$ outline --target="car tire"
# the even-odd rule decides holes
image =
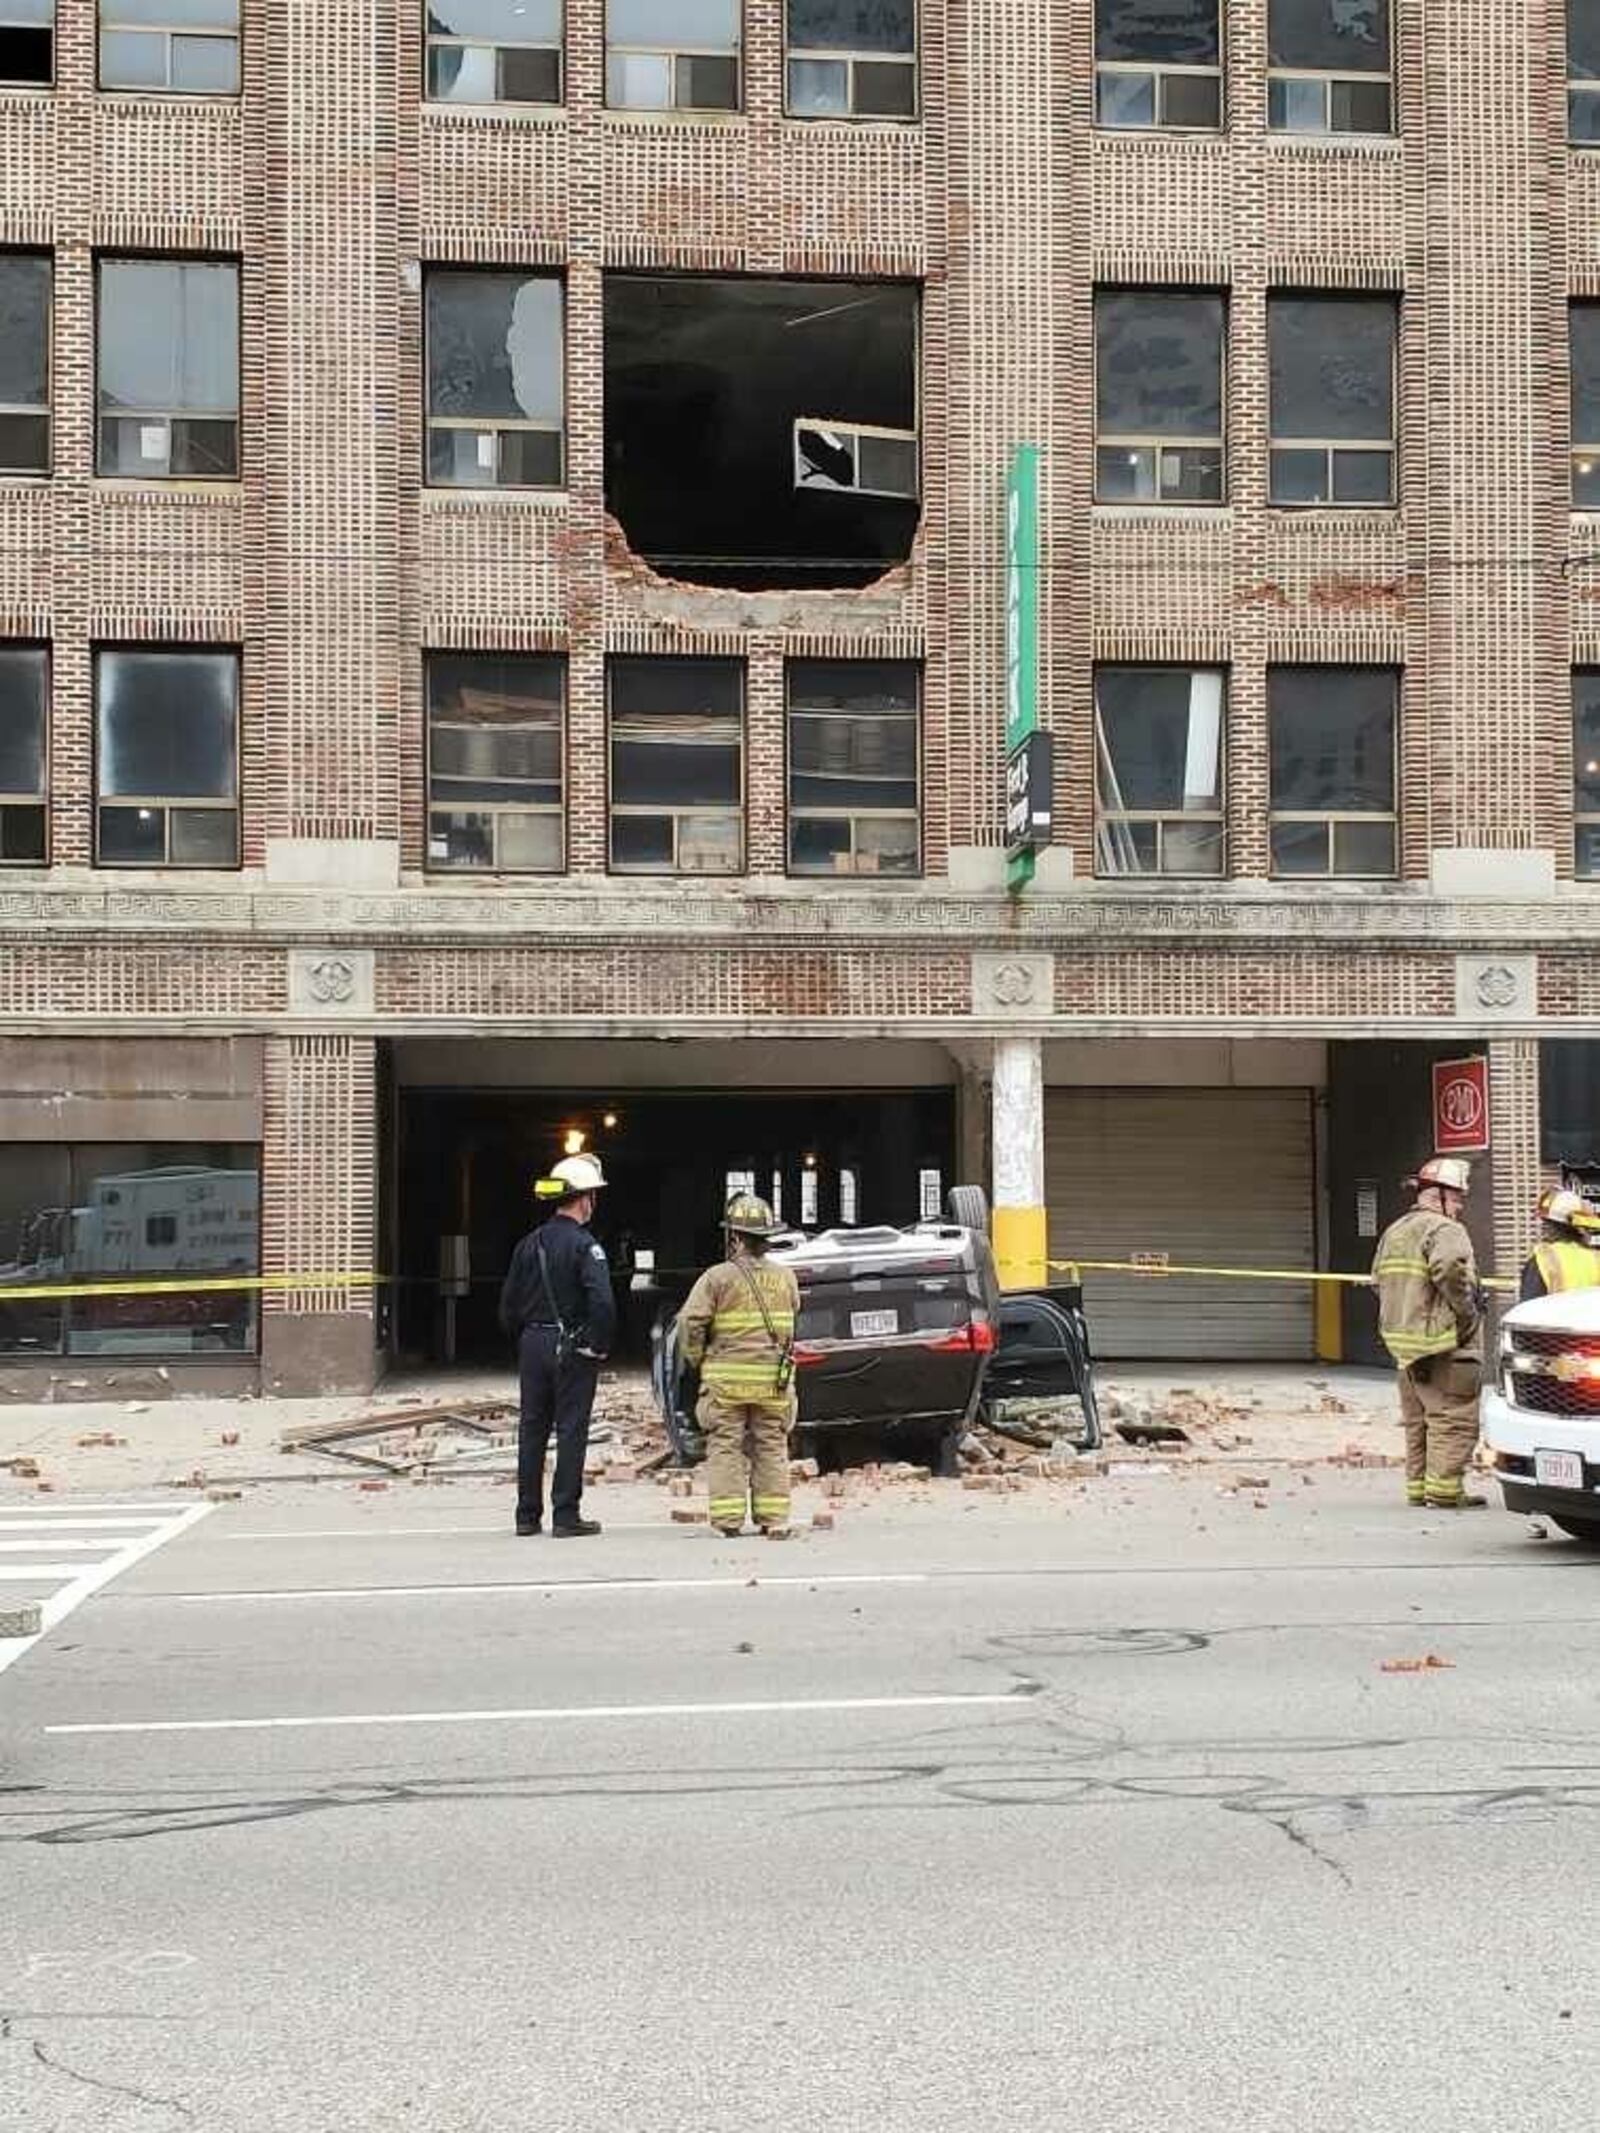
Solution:
[[[1574,1517],[1551,1513],[1551,1522],[1571,1538],[1586,1545],[1600,1547],[1600,1519]]]
[[[963,1228],[987,1234],[989,1225],[989,1206],[986,1193],[981,1186],[957,1184],[949,1189],[946,1202],[948,1216],[951,1221]]]

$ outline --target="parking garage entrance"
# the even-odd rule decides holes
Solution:
[[[506,1356],[495,1315],[500,1283],[514,1245],[535,1217],[532,1183],[566,1152],[598,1155],[610,1182],[594,1226],[610,1260],[622,1327],[620,1359],[643,1361],[651,1323],[662,1303],[679,1300],[698,1271],[723,1253],[719,1215],[731,1191],[750,1188],[773,1200],[784,1220],[809,1230],[880,1223],[906,1224],[939,1213],[955,1172],[955,1097],[953,1089],[564,1088],[401,1086],[398,1090],[393,1244],[398,1272],[393,1336],[398,1355],[416,1362],[486,1362]]]

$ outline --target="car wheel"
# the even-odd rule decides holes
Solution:
[[[961,1227],[986,1234],[989,1226],[989,1207],[986,1193],[980,1185],[955,1185],[948,1190],[946,1206],[949,1219]]]
[[[1570,1537],[1579,1542],[1592,1546],[1600,1546],[1600,1519],[1575,1517],[1551,1513],[1552,1522]]]

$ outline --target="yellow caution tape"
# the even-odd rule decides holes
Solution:
[[[105,1283],[90,1282],[15,1286],[0,1285],[0,1305],[12,1301],[91,1297],[181,1294],[280,1292],[304,1289],[370,1287],[385,1284],[389,1277],[372,1272],[318,1272],[239,1277],[210,1277]]]
[[[1371,1275],[1310,1270],[1287,1270],[1171,1264],[1157,1261],[1051,1261],[1047,1262],[1049,1270],[1075,1277],[1086,1271],[1124,1272],[1154,1279],[1172,1276],[1279,1282],[1346,1285],[1362,1288],[1374,1287]],[[1517,1285],[1508,1279],[1488,1277],[1481,1284],[1485,1289],[1509,1292]]]

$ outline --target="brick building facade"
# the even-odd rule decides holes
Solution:
[[[0,648],[42,653],[44,845],[0,869],[0,1151],[121,1150],[0,1195],[0,1258],[12,1275],[116,1272],[101,1242],[54,1234],[143,1167],[258,1177],[261,1272],[295,1279],[214,1340],[36,1319],[0,1344],[5,1389],[88,1381],[140,1357],[293,1388],[365,1382],[384,1350],[436,1350],[431,1235],[468,1234],[475,1282],[493,1278],[463,1161],[457,1205],[423,1218],[418,1170],[458,1165],[443,1094],[526,1106],[483,1160],[538,1168],[579,1095],[639,1114],[670,1090],[711,1100],[826,1096],[839,1119],[914,1091],[943,1091],[947,1124],[889,1122],[910,1176],[988,1173],[995,1046],[1029,1045],[1043,1064],[1041,1189],[1062,1251],[1170,1243],[1159,1205],[1128,1230],[1057,1203],[1050,1139],[1076,1135],[1149,1133],[1156,1184],[1187,1164],[1184,1098],[1301,1091],[1304,1264],[1359,1264],[1347,1203],[1370,1177],[1385,1195],[1427,1135],[1429,1057],[1487,1049],[1495,1129],[1484,1241],[1509,1265],[1525,1240],[1540,1172],[1539,1038],[1586,1036],[1600,1023],[1600,899],[1586,881],[1573,771],[1573,671],[1600,667],[1600,518],[1574,511],[1568,307],[1600,296],[1600,154],[1569,140],[1569,27],[1560,0],[1439,0],[1225,0],[1210,61],[1201,8],[1166,10],[1085,0],[919,0],[910,111],[799,115],[806,98],[850,100],[896,40],[894,5],[791,6],[868,54],[811,74],[786,0],[744,0],[731,71],[645,57],[636,76],[680,108],[624,108],[602,0],[566,0],[553,103],[441,93],[483,11],[407,0],[249,0],[210,11],[220,41],[236,34],[240,94],[107,86],[117,0],[0,1],[0,76],[49,32],[48,75],[0,88],[0,257],[48,261],[48,459],[0,477]],[[608,292],[643,276],[714,336],[733,283],[913,292],[919,509],[909,552],[872,570],[689,568],[631,545],[608,423],[636,384],[670,427],[673,380],[607,377]],[[452,865],[429,775],[427,659],[560,655],[557,871]],[[710,874],[617,864],[616,661],[732,661],[737,672],[739,861]],[[920,720],[913,860],[795,871],[795,674],[801,662],[910,668]],[[159,647],[237,654],[235,792],[172,793],[168,839],[237,836],[237,866],[165,864],[118,841],[107,696],[122,654]],[[431,380],[425,324],[435,278],[484,268],[559,284],[559,413],[501,425],[560,433],[556,479],[506,483]],[[1310,868],[1273,783],[1275,674],[1352,667],[1393,677],[1393,779],[1391,861],[1344,871],[1312,805]],[[1019,441],[1043,447],[1039,697],[1055,742],[1055,845],[1025,896],[1006,896],[1002,844],[1006,468]],[[203,388],[194,411],[108,387],[116,266],[160,261],[236,268],[237,404]],[[1333,405],[1325,441],[1285,415],[1272,306],[1337,297],[1393,311],[1394,395],[1377,439]],[[1192,698],[1178,798],[1117,811],[1096,692],[1119,669],[1221,673],[1210,844]],[[1216,431],[1181,428],[1156,345],[1147,442],[1112,412],[1111,358],[1118,294],[1214,298],[1222,324]],[[1215,122],[1163,125],[1169,79],[1216,76]],[[704,40],[707,11],[660,0],[661,47]],[[467,437],[468,482],[438,478],[430,419]],[[423,1290],[407,1331],[395,1289],[337,1280],[381,1271]],[[904,1179],[859,1211],[904,1220]],[[1313,337],[1357,312],[1301,311]],[[1381,1056],[1383,1101],[1353,1101]]]

